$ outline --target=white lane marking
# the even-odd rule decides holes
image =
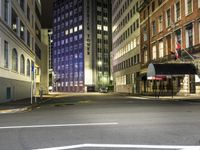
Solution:
[[[69,149],[84,148],[93,148],[91,147],[100,148],[136,148],[153,149],[166,149],[170,150],[168,149],[179,150],[200,150],[200,146],[180,146],[164,145],[136,145],[120,144],[81,144],[79,145],[75,145],[59,147],[46,148],[38,149],[32,149],[35,150],[65,150]]]
[[[150,99],[150,96],[149,98],[147,97],[138,97],[132,96],[134,97],[129,97],[127,98],[138,99]]]
[[[14,126],[0,127],[0,129],[14,129],[29,128],[42,128],[57,127],[68,127],[83,126],[106,126],[117,125],[120,123],[114,122],[110,122],[106,123],[90,123],[74,124],[62,124],[46,125],[38,125],[22,126]]]

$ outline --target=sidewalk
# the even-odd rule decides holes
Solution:
[[[31,105],[31,98],[24,99],[20,100],[13,101],[2,103],[0,103],[0,114],[15,113],[21,112],[30,111],[35,108],[49,101],[49,99],[56,97],[59,97],[60,93],[52,93],[54,94],[44,95],[43,94],[43,98],[41,101],[39,95],[36,96],[36,101],[38,102],[35,102],[35,98],[33,96],[33,102]]]
[[[40,100],[38,96],[37,98],[37,102],[36,103],[34,97],[33,100],[33,104],[31,104],[31,100],[30,98],[19,100],[13,101],[2,103],[0,103],[0,114],[13,113],[21,112],[30,111],[34,108],[39,106],[39,105],[44,102]],[[48,98],[49,97],[45,96],[44,100]]]
[[[176,96],[178,95],[171,97],[173,96],[159,96],[159,98],[154,96],[150,96],[138,95],[137,96],[129,95],[130,97],[135,98],[139,98],[145,100],[159,100],[174,101],[185,101],[196,102],[200,102],[200,95],[196,95],[180,96]]]

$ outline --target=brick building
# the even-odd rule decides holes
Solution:
[[[141,84],[141,93],[152,93],[155,86],[156,86],[158,90],[161,84],[163,86],[163,90],[165,94],[172,90],[174,94],[191,93],[198,93],[198,79],[199,79],[197,75],[187,75],[191,72],[186,72],[180,75],[178,72],[170,75],[168,73],[167,75],[163,74],[164,78],[156,78],[159,80],[152,80],[152,77],[147,77],[147,73],[148,71],[147,67],[150,63],[157,64],[173,64],[181,64],[190,63],[196,67],[199,67],[198,63],[199,61],[198,57],[200,50],[200,0],[142,0],[139,8],[140,16],[141,50],[141,70],[140,74]],[[179,42],[181,51],[178,58],[177,56],[177,47]],[[183,69],[187,70],[183,65]],[[150,80],[146,80],[149,78]]]

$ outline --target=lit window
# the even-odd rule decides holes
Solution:
[[[164,51],[163,42],[160,42],[159,45],[159,58],[164,56]]]
[[[133,41],[131,41],[131,49],[135,48],[133,46]]]
[[[129,42],[128,47],[128,51],[132,50],[131,49],[131,45],[130,47],[131,44]]]
[[[156,46],[154,44],[153,48],[152,57],[152,59],[156,59]]]
[[[18,30],[18,24],[17,26],[18,22],[18,17],[15,11],[12,9],[12,18],[11,22],[12,26],[12,29],[16,34]]]
[[[144,52],[144,63],[147,63],[148,60],[147,51],[146,49]]]
[[[25,38],[25,34],[24,36],[25,30],[25,26],[24,25],[20,20],[20,37],[23,41]]]
[[[103,30],[106,31],[108,31],[108,26],[103,26]]]
[[[82,30],[83,26],[81,25],[79,25],[79,30]]]
[[[102,30],[102,26],[101,25],[97,25],[97,30]]]
[[[70,29],[70,34],[73,33],[73,28]]]
[[[77,27],[74,27],[74,32],[77,32]]]
[[[200,9],[200,0],[198,0],[198,6]]]
[[[136,45],[136,37],[133,42],[133,46],[135,49]]]
[[[66,30],[65,33],[65,35],[68,35],[68,30]]]

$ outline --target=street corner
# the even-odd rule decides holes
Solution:
[[[25,106],[27,107],[15,108],[10,108],[0,109],[0,114],[10,114],[14,113],[27,112],[32,110],[34,108],[31,106]]]

